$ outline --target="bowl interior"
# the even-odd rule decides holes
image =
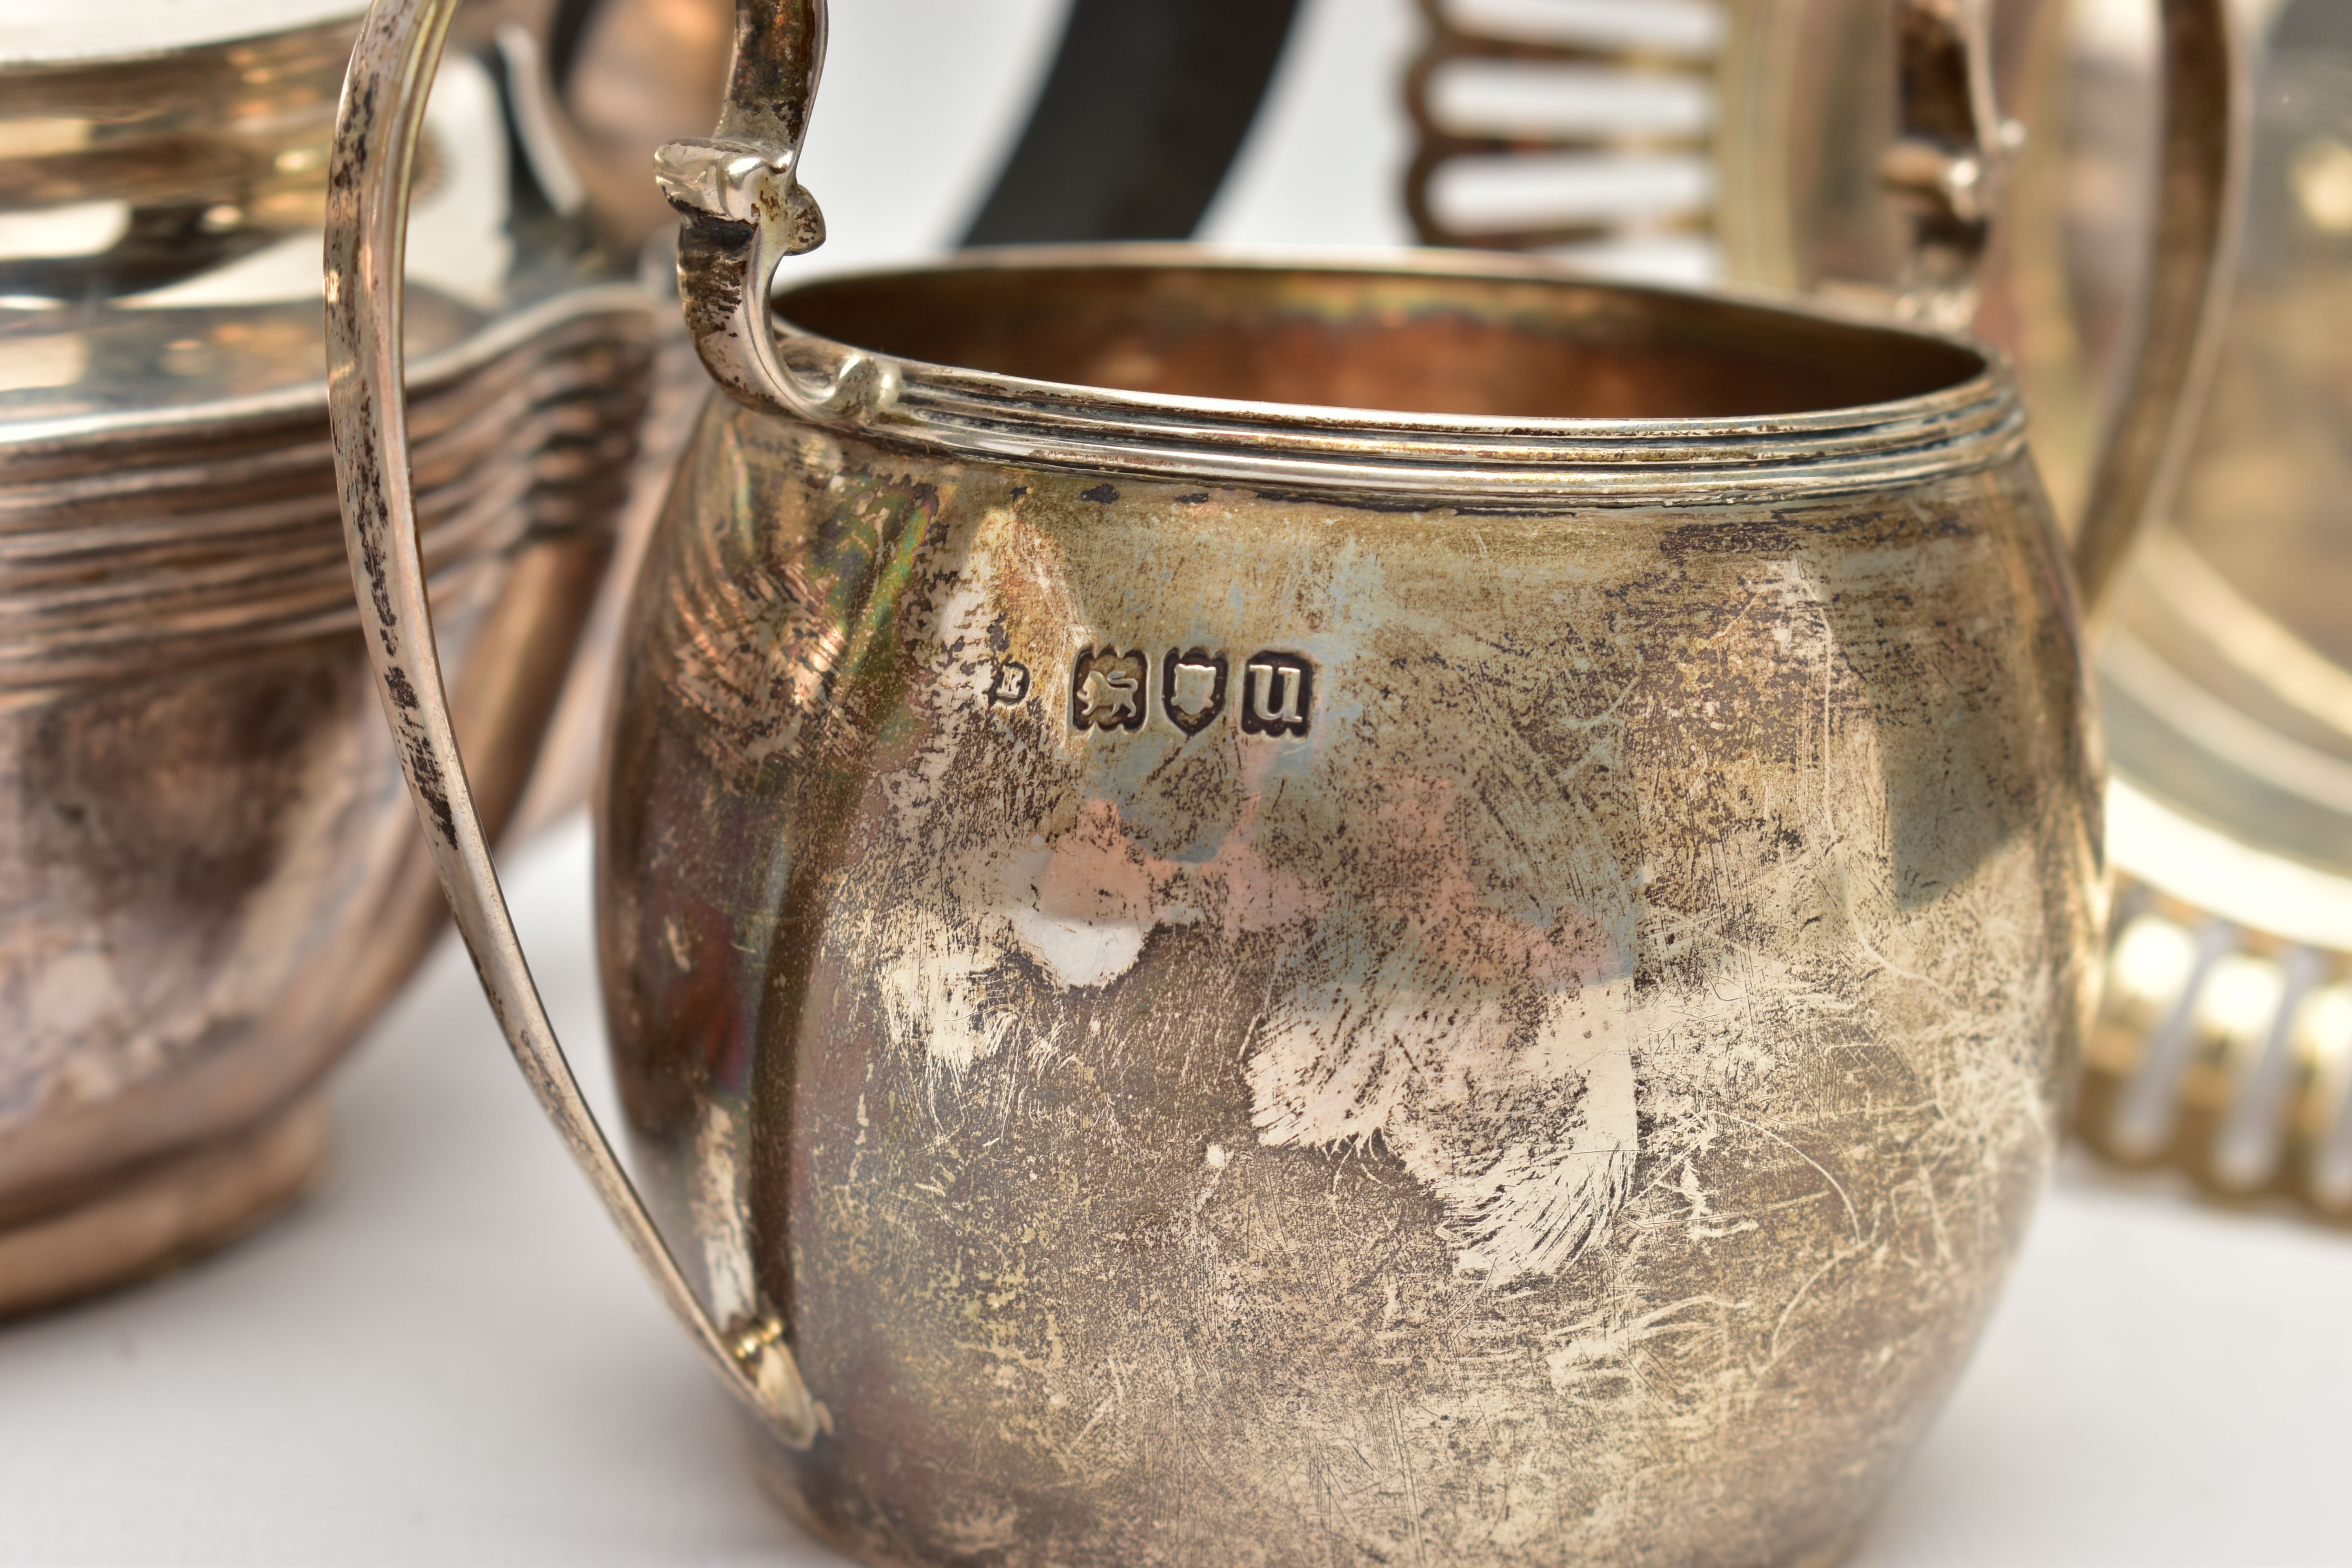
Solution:
[[[1982,355],[1942,339],[1703,295],[1572,279],[1454,273],[1076,260],[922,269],[822,280],[790,290],[778,302],[783,318],[822,337],[895,357],[1043,381],[1153,394],[1492,418],[1689,419],[1780,416],[1883,403],[1943,391],[1985,371]]]

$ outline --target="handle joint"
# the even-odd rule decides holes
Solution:
[[[802,254],[818,247],[824,239],[824,219],[816,202],[793,178],[797,152],[732,138],[697,138],[676,141],[664,145],[656,155],[656,179],[666,200],[690,221],[713,221],[740,226],[781,221],[779,238],[785,254]]]
[[[771,1313],[739,1317],[730,1322],[721,1338],[725,1351],[742,1376],[771,1430],[790,1447],[804,1451],[820,1433],[832,1430],[832,1414],[823,1403],[813,1398],[803,1379],[781,1321]]]

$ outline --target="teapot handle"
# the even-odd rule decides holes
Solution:
[[[806,1389],[777,1315],[755,1312],[721,1327],[688,1282],[583,1100],[537,992],[504,899],[456,742],[434,637],[416,528],[403,393],[402,291],[406,207],[427,95],[459,0],[372,0],[347,75],[331,156],[325,254],[330,412],[345,536],[372,665],[435,863],[494,1011],[527,1080],[659,1291],[729,1385],[782,1441],[805,1449],[829,1417]],[[737,37],[740,84],[746,33],[759,47],[797,48],[811,88],[823,42],[822,0],[793,0],[773,9],[773,28],[745,27]],[[795,122],[789,101],[778,122],[804,123],[804,99]]]
[[[2138,338],[2125,394],[2105,437],[2074,555],[2080,601],[2094,616],[2112,588],[2138,526],[2169,501],[2224,326],[2243,192],[2249,106],[2245,51],[2224,0],[2160,0],[2163,106],[2158,207]],[[1904,305],[1908,312],[1952,328],[1965,326],[1976,310],[1978,269],[1988,245],[2003,177],[2021,142],[2021,127],[2001,118],[1994,102],[1990,0],[1897,0],[1899,135],[1880,164],[1882,182],[1913,206],[1913,232]]]

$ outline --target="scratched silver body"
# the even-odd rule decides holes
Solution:
[[[798,170],[825,35],[819,0],[744,0],[716,132],[662,149],[688,331],[718,385],[648,548],[625,631],[598,836],[600,957],[637,1180],[613,1158],[568,1068],[506,912],[439,680],[394,380],[404,151],[448,0],[378,0],[339,126],[330,342],[347,537],[380,688],[459,926],[524,1075],[681,1324],[768,1435],[767,1473],[786,1502],[842,1547],[879,1564],[1825,1563],[1848,1546],[1959,1370],[2026,1222],[2084,1026],[2103,908],[2098,769],[2077,607],[2007,370],[1972,342],[1822,310],[1583,281],[1549,268],[1445,256],[1383,266],[1216,258],[1192,249],[1006,253],[772,291],[824,225]],[[2160,483],[2166,438],[2194,392],[2230,205],[2228,37],[2214,0],[2168,0],[2167,168],[2148,335],[2076,550],[2095,594]],[[1990,227],[1982,178],[2001,156],[1982,12],[1904,6],[1906,134],[1886,174],[1914,205],[1918,317],[1962,320]]]
[[[288,1201],[311,1177],[323,1146],[319,1082],[418,964],[446,917],[376,707],[341,550],[329,436],[318,262],[328,147],[356,16],[260,35],[233,5],[173,18],[194,40],[127,54],[119,16],[36,18],[9,40],[51,36],[58,55],[0,63],[0,1314],[49,1306],[221,1246]],[[508,204],[444,203],[418,248],[481,253],[479,290],[418,285],[406,327],[426,552],[485,799],[501,822],[522,790],[609,554],[656,332],[644,292],[579,257],[575,228],[517,227],[493,89],[471,61],[444,98],[488,100],[488,137],[427,139],[441,183]],[[45,223],[111,202],[123,209],[114,239],[43,238]]]
[[[2099,884],[2096,780],[2073,612],[2006,374],[1945,340],[1447,260],[1390,274],[1063,255],[815,286],[782,297],[786,361],[819,374],[848,358],[827,332],[883,351],[895,400],[814,426],[719,400],[705,417],[640,584],[601,823],[600,919],[616,1052],[656,1216],[720,1320],[772,1310],[789,1326],[824,1429],[773,1465],[797,1509],[869,1560],[935,1563],[1806,1562],[1848,1541],[1957,1373],[2002,1275],[2056,1139],[2055,1100],[2082,1028]],[[1299,406],[1447,395],[1425,417]],[[1201,404],[1241,377],[1294,407]]]

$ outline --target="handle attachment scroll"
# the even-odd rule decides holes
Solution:
[[[403,393],[402,289],[406,208],[427,94],[459,0],[373,0],[351,61],[331,153],[325,272],[330,408],[341,510],[370,658],[436,868],[496,1016],[527,1080],[661,1294],[728,1384],[781,1440],[802,1449],[813,1443],[826,1415],[809,1394],[776,1316],[757,1313],[721,1327],[692,1290],[584,1101],[541,1003],[509,912],[457,745],[433,633],[416,525]],[[820,0],[791,12],[814,24],[802,44],[822,51]]]
[[[722,112],[713,137],[667,142],[656,155],[656,179],[665,196],[685,219],[678,249],[679,287],[687,321],[707,369],[727,393],[751,406],[817,421],[860,405],[884,407],[895,395],[894,374],[877,360],[853,353],[828,380],[805,379],[784,363],[777,350],[769,297],[778,266],[785,258],[816,248],[825,237],[822,212],[798,179],[798,165],[823,60],[825,29],[824,0],[738,0],[734,52]]]
[[[2156,222],[2138,341],[2126,389],[2098,458],[2087,510],[2073,545],[2080,601],[2095,616],[2140,525],[2168,502],[2219,346],[2243,195],[2248,103],[2245,54],[2225,0],[2160,0],[2163,105]],[[1991,0],[1897,0],[1899,135],[1880,163],[1881,183],[1912,208],[1913,235],[1903,304],[1907,312],[1948,327],[1965,326],[1976,310],[1978,277],[2006,175],[2023,138],[2021,126],[2000,117],[1994,100]]]

